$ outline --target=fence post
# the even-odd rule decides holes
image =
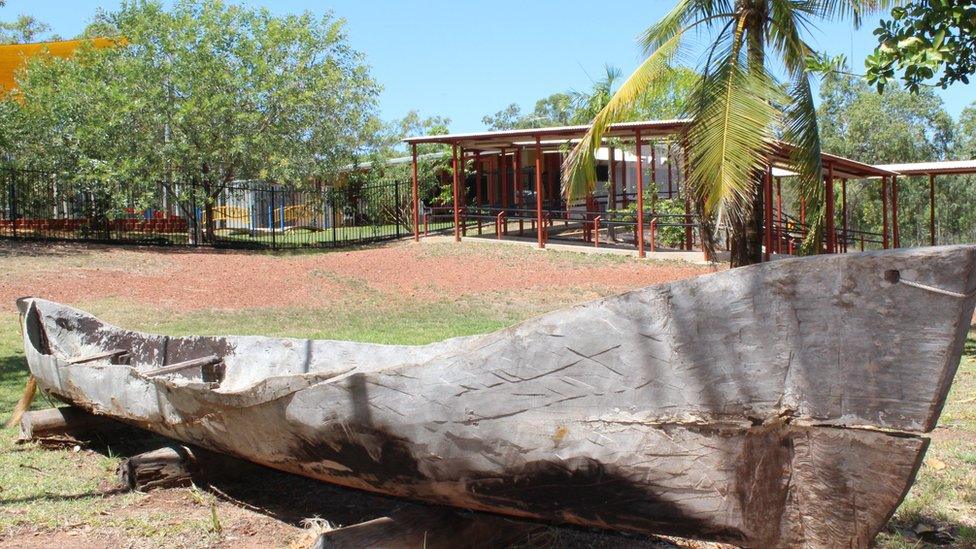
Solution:
[[[269,221],[270,221],[270,225],[272,238],[272,249],[276,249],[276,237],[274,217],[275,207],[275,189],[274,185],[271,185],[270,190],[270,211],[271,213]]]
[[[328,196],[332,218],[332,237],[333,247],[337,247],[337,221],[336,194],[335,187],[329,187]]]
[[[189,236],[188,237],[192,240],[192,245],[197,246],[200,244],[197,232],[196,219],[196,197],[197,189],[196,184],[191,182],[190,185],[190,204],[189,206],[190,210],[188,214],[187,224]]]
[[[400,180],[394,181],[395,205],[394,209],[395,215],[395,228],[396,236],[398,239],[401,235],[401,229],[400,218],[401,210],[399,186],[400,186]]]
[[[11,175],[9,190],[10,188],[10,203],[13,237],[17,237],[17,224],[18,217],[17,212],[16,189],[16,172],[12,170]]]

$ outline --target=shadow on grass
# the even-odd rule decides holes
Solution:
[[[976,332],[970,331],[969,335],[968,335],[964,345],[963,356],[966,357],[976,357]]]
[[[106,497],[127,492],[127,489],[123,487],[118,487],[100,491],[92,491],[75,494],[60,494],[46,493],[42,495],[7,499],[0,499],[0,506],[29,503],[33,503],[42,501],[53,502],[80,500],[99,497]]]
[[[28,377],[28,370],[23,354],[14,353],[0,356],[0,421],[5,422],[8,415],[21,396]]]
[[[894,518],[881,533],[876,541],[875,545],[879,547],[929,547],[938,546],[971,547],[976,546],[976,530],[966,525],[956,521],[948,521],[932,516],[922,514],[909,521],[901,521]]]

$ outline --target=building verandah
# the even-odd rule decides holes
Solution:
[[[688,119],[620,123],[609,126],[603,145],[596,154],[597,170],[594,191],[583,199],[567,202],[561,192],[561,170],[566,154],[584,135],[590,126],[574,126],[413,137],[405,140],[413,152],[413,223],[415,240],[433,220],[450,220],[455,241],[469,235],[490,235],[496,238],[532,235],[541,249],[550,239],[573,240],[596,246],[633,246],[642,258],[648,249],[700,249],[700,225],[685,187],[685,157],[678,137],[689,123]],[[827,226],[821,248],[829,253],[874,247],[898,246],[897,207],[897,171],[881,166],[873,166],[830,154],[823,154],[826,216],[835,221]],[[764,255],[792,254],[810,230],[804,205],[791,197],[790,180],[796,175],[790,171],[790,145],[778,141],[772,145],[764,180]],[[421,208],[418,200],[417,151],[418,144],[442,144],[451,148],[451,205]],[[880,186],[884,216],[881,234],[854,230],[847,223],[847,187],[856,182]],[[728,231],[717,226],[716,243],[728,245]]]

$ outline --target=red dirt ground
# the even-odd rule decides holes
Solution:
[[[363,283],[373,290],[410,298],[456,298],[498,290],[580,287],[596,283],[616,291],[708,273],[712,268],[677,262],[644,262],[555,254],[509,245],[485,244],[429,244],[399,243],[373,248],[328,253],[272,254],[241,251],[135,248],[69,244],[49,245],[2,242],[0,246],[0,264],[20,264],[21,272],[0,273],[0,303],[9,303],[18,296],[33,295],[57,301],[72,303],[110,297],[181,310],[303,306],[321,305],[349,291],[349,280]],[[70,257],[72,261],[44,261],[49,256]]]

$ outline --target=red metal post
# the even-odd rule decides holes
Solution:
[[[636,234],[639,257],[643,258],[646,257],[644,246],[644,237],[643,233],[644,223],[644,217],[643,182],[642,145],[640,128],[635,131],[636,168],[637,202],[637,230]]]
[[[556,187],[556,183],[558,179],[558,167],[560,164],[559,157],[552,156],[553,161],[550,163],[556,165],[555,169],[551,166],[547,166],[546,170],[548,173],[548,177],[546,178],[548,187],[547,190],[547,196],[552,197],[557,197]]]
[[[847,201],[846,195],[847,183],[847,178],[842,178],[841,182],[842,200],[842,250],[845,254],[847,252],[848,238],[848,224]]]
[[[495,203],[497,194],[498,163],[496,158],[491,159],[488,177],[488,185],[487,192],[489,205]]]
[[[898,220],[898,191],[897,176],[892,176],[891,183],[891,194],[892,216],[892,227],[893,245],[895,249],[900,247]]]
[[[594,234],[593,239],[594,243],[594,247],[599,247],[599,234],[600,228],[601,216],[597,215],[593,221],[593,232]]]
[[[616,209],[616,168],[615,149],[611,146],[609,149],[609,180],[610,178],[609,186],[608,207],[611,211]]]
[[[459,167],[459,182],[458,197],[460,202],[459,207],[461,223],[462,236],[467,236],[467,186],[466,167],[465,152],[462,146],[458,148]]]
[[[475,151],[475,158],[476,182],[476,197],[479,209],[483,208],[483,194],[482,190],[483,180],[483,175],[482,162],[480,156],[480,151]]]
[[[826,205],[825,219],[826,241],[827,253],[835,253],[836,249],[835,218],[834,188],[833,171],[833,164],[828,164],[828,174],[826,180],[826,191],[825,195]]]
[[[783,234],[782,236],[783,222],[782,193],[781,186],[781,178],[777,177],[776,180],[777,208],[777,253],[782,253],[782,246]]]
[[[888,231],[888,203],[887,199],[888,191],[887,176],[882,176],[881,196],[882,204],[882,244],[884,249],[887,249],[889,244]]]
[[[656,142],[652,141],[651,146],[651,169],[650,173],[651,177],[651,181],[654,187],[656,195],[658,189],[656,177],[656,159]],[[671,187],[669,183],[669,198],[671,198],[670,193]]]
[[[682,154],[682,164],[683,170],[678,170],[679,179],[685,203],[685,216],[684,220],[685,226],[685,236],[686,250],[690,252],[693,248],[693,240],[694,240],[692,227],[691,204],[691,194],[687,188],[688,160],[686,147],[684,143],[681,148]]]
[[[769,261],[772,250],[773,219],[772,196],[772,168],[771,164],[767,164],[764,177],[763,186],[764,212],[763,211],[764,219],[763,235],[764,241],[764,252],[763,256],[765,261]]]
[[[936,243],[935,216],[935,173],[929,173],[929,182],[930,190],[929,188],[930,208],[930,245],[935,247]]]
[[[545,229],[543,225],[543,211],[542,213],[543,197],[542,164],[543,158],[541,144],[541,139],[537,134],[536,138],[535,157],[536,209],[537,225],[538,229],[537,236],[537,243],[539,248],[545,248]]]
[[[460,242],[461,238],[460,229],[459,189],[459,168],[458,149],[457,145],[452,145],[452,152],[453,182],[452,188],[454,223],[454,234],[456,242]]]
[[[509,204],[507,186],[508,188],[508,163],[505,149],[502,149],[500,159],[500,178],[501,207],[505,210]]]
[[[420,222],[419,219],[419,193],[418,170],[418,163],[417,146],[414,142],[412,145],[412,195],[413,213],[414,235],[414,240],[419,241]]]
[[[521,164],[521,147],[517,147],[514,151],[513,156],[513,161],[514,165],[513,169],[514,183],[514,191],[516,195],[515,205],[521,210],[524,206],[524,199],[522,191]]]
[[[623,149],[622,156],[621,186],[622,194],[622,208],[628,208],[629,200],[627,194],[627,170],[626,153],[626,149]]]
[[[673,187],[672,162],[673,158],[671,152],[672,149],[671,144],[668,144],[667,149],[666,157],[668,168],[667,174],[667,178],[669,190],[669,198],[671,198],[670,194]]]
[[[504,231],[503,226],[507,223],[504,217],[504,211],[502,211],[497,214],[496,219],[496,238],[500,240]]]

